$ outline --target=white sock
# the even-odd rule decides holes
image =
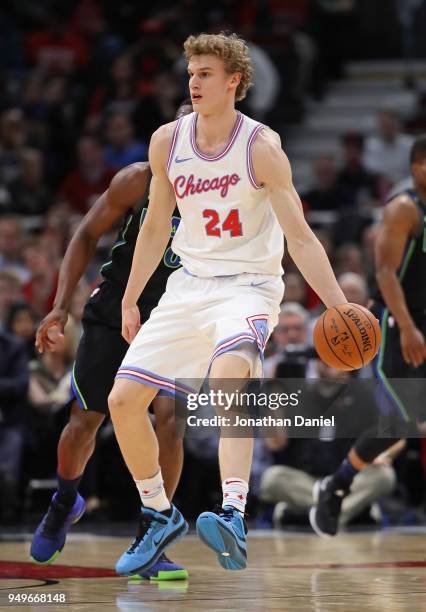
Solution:
[[[171,505],[166,495],[161,470],[157,473],[153,477],[141,480],[135,480],[135,482],[139,492],[143,506],[159,511],[163,511],[169,509]]]
[[[222,483],[223,498],[222,507],[230,505],[236,508],[240,513],[244,514],[249,486],[247,482],[237,477],[231,477],[226,479]]]

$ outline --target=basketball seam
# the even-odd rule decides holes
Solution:
[[[347,367],[353,369],[351,365],[346,363],[343,359],[334,352],[330,344],[326,333],[325,326],[325,312],[322,318],[323,335],[332,354]]]
[[[377,336],[375,331],[374,320],[372,321],[367,313],[367,308],[365,313],[365,315],[370,322],[374,333],[375,345],[374,344],[375,356],[377,353]],[[364,312],[363,310],[362,312]]]
[[[353,339],[357,349],[360,355],[362,363],[362,368],[364,365],[364,360],[361,352],[359,348],[356,340],[354,335],[341,314],[335,307],[333,307],[333,311],[334,309],[339,315],[342,319],[344,323],[347,328]]]

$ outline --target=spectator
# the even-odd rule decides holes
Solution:
[[[28,385],[28,364],[25,346],[21,340],[0,330],[0,488],[2,492],[0,499],[0,523],[14,519],[18,504],[18,494],[21,477],[21,463],[24,441],[24,432],[26,401],[26,397]]]
[[[64,179],[59,191],[59,196],[69,203],[73,211],[84,215],[90,208],[94,202],[108,187],[111,180],[114,175],[114,171],[108,167],[104,160],[103,151],[99,142],[96,138],[89,136],[83,136],[78,143],[78,168]]]
[[[271,111],[274,107],[281,87],[281,79],[278,71],[268,54],[259,46],[249,42],[250,55],[253,62],[253,88],[248,99],[249,113],[254,116],[260,121],[265,120],[265,115]]]
[[[306,304],[307,289],[306,284],[302,276],[297,272],[289,272],[285,274],[285,302],[295,302],[303,306]]]
[[[147,160],[148,150],[146,143],[138,141],[134,139],[134,131],[132,122],[129,116],[124,113],[116,113],[108,119],[106,134],[107,134],[107,144],[105,150],[105,158],[109,165],[117,171],[125,166],[135,162]]]
[[[346,205],[351,205],[351,195],[339,185],[337,180],[338,176],[335,161],[331,156],[325,155],[321,155],[314,159],[313,166],[314,184],[313,188],[303,195],[302,198],[311,211],[335,211]]]
[[[0,270],[0,329],[4,324],[11,305],[16,302],[23,300],[22,285],[18,276],[14,273],[6,269]]]
[[[274,504],[274,525],[283,527],[290,522],[307,522],[307,514],[313,503],[313,489],[316,479],[330,473],[330,465],[337,467],[349,449],[352,441],[339,433],[339,424],[336,430],[326,429],[318,429],[316,438],[310,439],[294,438],[283,443],[284,450],[276,456],[280,463],[267,468],[263,475],[260,487],[260,496],[263,501]],[[341,393],[341,383],[349,379],[349,373],[334,370],[317,360],[319,380],[310,397],[305,399],[304,414],[310,405],[317,410],[317,415],[321,414],[332,405],[334,413],[341,413],[348,423],[347,411],[353,407],[356,400],[357,414],[356,424],[351,422],[351,430],[354,434],[357,427],[362,428],[363,419],[370,420],[371,404],[370,397],[366,394],[363,402],[359,395],[355,398],[348,393]],[[396,483],[395,472],[391,465],[391,456],[378,459],[374,465],[363,471],[355,478],[350,493],[343,502],[340,520],[341,525],[345,525],[375,502],[392,492]]]
[[[29,278],[29,272],[22,262],[21,255],[23,231],[22,228],[22,221],[18,216],[8,216],[0,217],[0,270],[7,269],[17,275],[22,282],[26,282]]]
[[[67,22],[67,16],[60,15],[59,12],[55,15],[50,15],[49,22],[45,29],[33,32],[28,37],[26,43],[27,56],[30,63],[42,73],[51,74],[67,74],[78,69],[82,69],[87,63],[89,59],[89,50],[85,39],[72,29]]]
[[[366,168],[363,163],[363,158],[364,138],[360,133],[354,132],[349,132],[344,135],[341,140],[343,151],[343,165],[338,174],[337,183],[344,190],[352,195],[354,201],[359,205],[366,199],[371,202],[379,197],[378,182],[378,176]]]
[[[37,355],[34,343],[35,341],[36,326],[37,320],[30,306],[26,302],[20,301],[12,303],[5,318],[4,327],[5,331],[19,338],[23,341],[27,351],[27,355],[29,360],[37,359]]]
[[[43,163],[43,158],[40,152],[35,149],[26,149],[21,153],[20,166],[20,175],[10,186],[10,190],[12,198],[13,212],[23,215],[40,215],[46,213],[51,201],[51,196],[44,180]]]
[[[377,134],[372,136],[367,139],[365,148],[364,163],[367,169],[373,172],[381,174],[394,183],[406,178],[409,174],[409,164],[410,152],[414,137],[401,133],[401,127],[400,120],[397,113],[392,109],[384,109],[379,112],[377,119]]]
[[[51,260],[46,249],[42,248],[40,240],[30,240],[23,247],[23,257],[30,274],[30,278],[23,288],[24,295],[28,304],[30,304],[35,314],[40,318],[44,317],[52,308],[58,280],[58,267],[57,262]]]
[[[39,360],[33,363],[30,378],[29,397],[31,404],[39,413],[46,414],[51,414],[62,408],[69,398],[69,393],[71,382],[72,365],[74,360],[76,349],[74,326],[73,318],[69,318],[68,322],[65,328],[63,342],[58,344],[54,351],[44,351]]]
[[[348,301],[349,302],[359,304],[363,306],[367,306],[368,298],[368,291],[367,284],[364,277],[353,272],[347,272],[340,275],[337,279],[340,286]]]
[[[182,95],[178,88],[176,75],[172,72],[163,70],[154,76],[148,92],[143,96],[138,105],[135,117],[135,123],[139,137],[148,142],[153,132],[161,125],[174,120],[177,106],[179,105]]]
[[[129,54],[124,54],[117,57],[113,62],[109,79],[105,85],[103,84],[96,88],[90,101],[88,118],[87,119],[87,127],[92,131],[98,128],[101,123],[102,115],[116,113],[126,113],[131,117],[136,110],[139,98],[138,85],[133,57]]]
[[[295,302],[285,302],[281,307],[278,323],[273,332],[273,354],[265,359],[264,366],[264,374],[266,378],[274,378],[275,376],[292,378],[305,375],[308,362],[308,357],[307,352],[309,347],[307,342],[309,315],[308,311],[299,304]]]
[[[336,249],[335,262],[335,272],[337,276],[346,272],[354,272],[361,275],[364,275],[363,261],[361,248],[356,243],[345,243]]]
[[[19,174],[20,158],[23,149],[27,142],[27,130],[22,111],[16,108],[12,108],[5,111],[0,118],[0,181],[7,184],[18,178]]]

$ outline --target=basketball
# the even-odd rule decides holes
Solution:
[[[369,310],[357,304],[347,303],[329,308],[320,316],[316,323],[313,335],[314,345],[321,360],[328,365],[339,370],[348,371],[358,369],[370,363],[380,349],[381,333],[379,322]]]

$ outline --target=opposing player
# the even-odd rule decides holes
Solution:
[[[58,489],[34,536],[31,547],[31,556],[35,562],[46,564],[52,563],[63,547],[68,529],[84,514],[85,502],[78,493],[78,487],[88,461],[94,450],[96,433],[108,412],[108,395],[113,385],[115,374],[129,346],[121,334],[121,303],[129,273],[137,236],[149,208],[148,195],[151,172],[148,163],[135,163],[117,173],[108,189],[97,201],[81,222],[68,247],[61,266],[59,284],[54,308],[41,323],[37,333],[36,344],[39,350],[55,350],[54,334],[58,327],[62,330],[67,320],[70,301],[74,290],[95,251],[98,239],[113,228],[120,218],[124,218],[109,261],[104,264],[101,270],[104,280],[93,293],[85,308],[83,319],[84,333],[78,348],[72,379],[73,400],[71,404],[70,419],[63,431],[58,446]],[[183,463],[182,443],[175,436],[173,401],[166,398],[156,398],[154,405],[156,428],[160,449],[160,462],[164,471],[165,487],[172,498],[178,483]],[[138,302],[142,320],[146,320],[164,291],[168,275],[180,266],[179,259],[165,242],[160,264]],[[185,569],[171,562],[163,555],[144,577],[156,579],[174,579],[188,577]],[[173,236],[178,226],[179,217],[173,215],[167,231]],[[189,101],[181,105],[177,117],[193,111]]]
[[[426,142],[426,135],[415,140],[411,152],[411,167],[415,188],[397,195],[386,206],[377,238],[375,258],[377,282],[380,290],[372,310],[381,320],[382,342],[376,365],[376,374],[381,385],[380,406],[394,422],[401,423],[400,429],[411,420],[416,421],[416,408],[426,392],[426,384],[407,385],[411,397],[406,401],[400,385],[394,385],[393,378],[426,379]],[[316,483],[314,493],[316,504],[310,511],[310,521],[314,530],[321,536],[334,536],[337,532],[342,501],[348,493],[353,480],[357,473],[372,463],[375,458],[398,443],[398,438],[386,437],[372,437],[377,433],[374,428],[360,437],[335,473]]]
[[[184,396],[194,388],[178,379],[203,379],[208,372],[211,387],[216,390],[223,379],[244,380],[261,372],[261,358],[265,343],[277,320],[283,289],[281,262],[283,254],[283,231],[286,235],[289,252],[305,277],[327,306],[346,302],[322,247],[304,219],[300,200],[292,184],[290,165],[280,146],[279,139],[271,130],[235,110],[235,102],[244,98],[251,81],[252,69],[246,44],[235,35],[202,35],[186,39],[184,47],[188,62],[189,86],[195,113],[161,127],[151,138],[149,157],[153,174],[150,196],[151,205],[137,241],[131,272],[122,305],[123,336],[132,343],[124,359],[109,399],[110,411],[119,445],[140,494],[143,505],[139,531],[131,546],[118,561],[116,568],[121,575],[142,571],[153,563],[167,546],[185,533],[188,526],[178,509],[171,504],[164,488],[158,457],[157,441],[146,409],[159,390]],[[222,566],[227,569],[243,569],[246,565],[246,527],[243,519],[252,457],[253,440],[249,437],[233,439],[221,436],[219,455],[224,504],[215,512],[202,513],[197,521],[197,530],[203,541],[215,551]],[[172,245],[184,267],[172,274],[158,306],[141,329],[137,301],[160,258],[168,239],[168,228],[176,199],[182,219]]]

